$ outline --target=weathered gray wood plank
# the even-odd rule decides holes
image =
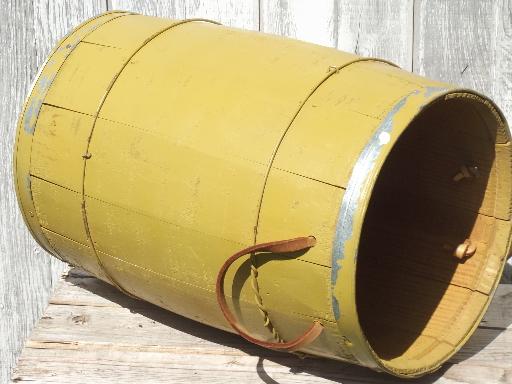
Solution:
[[[496,32],[496,4],[502,2],[491,0],[458,0],[454,1],[434,0],[416,0],[415,6],[414,72],[425,76],[475,89],[488,95],[492,95],[496,80],[494,76],[495,70]]]
[[[412,50],[413,10],[413,0],[399,0],[383,1],[367,0],[361,1],[339,0],[337,13],[338,17],[337,47],[342,50],[369,57],[376,57],[388,60],[407,70],[412,70]]]
[[[493,96],[508,120],[509,126],[512,126],[512,0],[503,0],[495,3],[496,25],[495,78],[493,84]],[[503,281],[512,284],[512,256],[506,265],[504,274]]]
[[[187,1],[185,5],[185,14],[187,18],[199,17],[214,20],[220,22],[225,25],[235,27],[254,30],[258,30],[259,22],[259,5],[258,0],[194,0],[192,1]]]
[[[185,11],[185,0],[171,0],[167,1],[155,0],[108,0],[108,10],[125,10],[146,15],[170,18],[173,19],[182,19],[186,18]]]
[[[51,298],[49,306],[25,346],[13,379],[17,382],[52,383],[81,383],[86,380],[98,383],[137,383],[142,380],[153,383],[188,383],[195,382],[224,383],[228,381],[248,383],[396,383],[402,381],[359,367],[322,359],[299,359],[292,355],[269,351],[248,343],[238,336],[214,329],[173,314],[145,302],[133,300],[106,284],[94,278],[72,276],[65,279]],[[509,383],[512,372],[512,285],[502,285],[499,289],[488,313],[474,337],[441,371],[417,382],[424,383]]]
[[[109,9],[114,9],[127,10],[143,14],[164,17],[179,19],[190,18],[204,18],[218,21],[225,25],[248,29],[258,30],[259,16],[259,7],[258,0],[173,0],[169,1],[151,0],[111,0],[109,3]]]
[[[413,0],[403,0],[381,1],[367,0],[355,2],[350,0],[329,0],[318,2],[289,2],[277,0],[262,0],[260,18],[262,31],[296,38],[323,45],[336,47],[347,52],[351,52],[359,55],[377,57],[389,60],[408,70],[412,69],[412,44]]]
[[[260,0],[260,31],[294,38],[326,46],[336,46],[337,28],[337,0],[313,1],[294,1],[272,0]]]
[[[39,318],[46,305],[52,287],[65,266],[54,258],[50,258],[32,239],[26,229],[18,208],[12,182],[12,152],[18,115],[36,72],[57,40],[83,20],[105,10],[105,2],[101,0],[55,2],[48,0],[29,1],[25,0],[5,0],[0,3],[0,67],[0,94],[2,98],[0,105],[0,125],[3,129],[3,135],[0,141],[0,229],[0,312],[0,383],[6,382],[15,363],[16,358],[35,321]]]
[[[493,83],[493,94],[504,113],[508,119],[510,125],[512,125],[512,0],[502,0],[496,2],[495,6],[496,24],[495,71],[495,77]],[[512,281],[512,270],[511,272],[511,283]]]

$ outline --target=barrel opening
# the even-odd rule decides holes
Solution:
[[[406,372],[422,370],[436,365],[459,345],[475,323],[486,304],[489,295],[501,269],[501,258],[504,254],[506,238],[494,235],[507,227],[511,199],[499,199],[496,189],[510,191],[510,151],[504,125],[497,112],[489,102],[476,95],[464,93],[454,93],[432,102],[409,125],[392,149],[381,170],[373,190],[363,225],[358,254],[356,278],[356,298],[360,324],[370,345],[383,364],[393,370]],[[460,245],[469,241],[472,248],[461,253]]]

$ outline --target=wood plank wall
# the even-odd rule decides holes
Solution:
[[[0,150],[0,384],[8,381],[10,371],[15,363],[15,359],[32,327],[46,306],[50,292],[60,273],[65,267],[63,263],[47,256],[31,237],[26,229],[19,211],[13,187],[12,170],[12,150],[16,129],[17,118],[35,75],[56,41],[81,21],[105,10],[104,0],[85,1],[21,0],[0,0],[0,125],[1,129]]]
[[[56,278],[67,266],[48,257],[29,236],[19,212],[12,185],[12,147],[17,117],[36,72],[57,40],[81,21],[106,10],[123,9],[151,15],[174,18],[203,17],[220,21],[226,25],[278,34],[337,48],[366,56],[376,56],[393,61],[403,68],[433,78],[463,85],[492,96],[512,122],[512,0],[240,0],[1,0],[0,5],[0,108],[0,125],[3,129],[0,144],[0,383],[6,382],[24,341],[45,306]]]

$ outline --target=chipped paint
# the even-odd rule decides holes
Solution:
[[[30,102],[25,112],[23,125],[25,132],[32,135],[35,131],[35,126],[37,122],[37,119],[45,97],[52,83],[56,76],[56,73],[49,76],[45,76],[41,75],[37,82],[38,96],[30,99]]]
[[[379,141],[380,145],[382,145],[387,144],[390,140],[391,138],[389,133],[387,132],[382,132],[379,136]]]
[[[33,135],[35,131],[35,128],[40,111],[45,98],[60,68],[60,66],[53,72],[47,75],[44,75],[42,70],[56,64],[55,63],[56,58],[52,54],[47,61],[41,68],[38,74],[30,92],[29,104],[27,106],[23,118],[23,125],[24,131],[28,134]],[[67,50],[69,51],[65,54],[62,60],[61,66],[80,41],[76,40],[74,44],[68,44],[64,47],[66,48],[60,47],[56,51]],[[34,88],[37,92],[34,95]]]
[[[351,239],[353,231],[353,222],[355,214],[357,210],[361,191],[367,182],[370,172],[374,165],[375,161],[380,154],[382,147],[390,142],[382,138],[391,138],[390,133],[393,128],[393,120],[395,116],[403,107],[409,97],[420,92],[416,90],[402,98],[399,102],[395,104],[391,110],[386,116],[370,140],[363,149],[354,167],[346,190],[344,195],[338,217],[333,247],[331,275],[331,292],[333,311],[336,320],[340,319],[340,309],[338,300],[334,294],[334,288],[337,282],[339,271],[341,267],[341,261],[345,256],[345,245],[347,241]],[[357,251],[354,258],[357,259]]]
[[[39,113],[47,93],[61,65],[81,40],[75,34],[82,36],[82,31],[89,32],[93,30],[91,27],[83,29],[85,25],[96,19],[102,18],[105,14],[101,14],[80,25],[59,41],[58,48],[54,49],[38,71],[29,89],[28,96],[17,124],[17,132],[14,147],[14,156],[13,160],[14,170],[15,188],[23,218],[32,235],[39,245],[57,258],[61,259],[42,231],[38,218],[34,215],[35,210],[30,182],[31,156],[33,138]],[[117,18],[129,13],[110,12],[117,14],[107,20],[98,20],[102,25]],[[74,44],[68,44],[62,49],[63,44],[69,39],[74,39]]]
[[[333,313],[336,320],[339,320],[340,316],[340,309],[338,300],[334,294],[331,295]]]
[[[395,116],[405,105],[409,97],[422,93],[427,102],[422,104],[418,107],[418,111],[422,109],[425,105],[430,103],[434,94],[447,92],[449,88],[428,86],[421,91],[416,90],[408,94],[397,103],[386,116],[370,140],[363,149],[355,165],[342,201],[338,217],[332,255],[331,282],[331,292],[333,312],[336,320],[339,320],[340,314],[339,302],[334,293],[334,288],[337,283],[341,262],[345,256],[345,244],[352,238],[354,217],[357,210],[360,194],[367,182],[368,177],[374,165],[375,161],[380,154],[382,147],[390,142],[391,138],[390,132],[393,130],[393,120]],[[357,247],[354,257],[354,263],[357,259]]]
[[[41,67],[29,92],[29,104],[27,105],[23,115],[23,128],[26,133],[32,135],[34,134],[40,110],[48,92],[58,72],[68,57],[83,39],[99,27],[105,23],[91,26],[83,29],[83,34],[64,46],[60,45],[55,51],[51,53],[49,57]],[[61,65],[48,75],[43,75],[43,69],[50,68],[54,65],[58,65],[54,53],[65,51],[62,58],[58,57]],[[118,18],[130,14],[125,13],[104,22],[107,23]],[[70,32],[62,41],[62,42],[72,34]],[[34,89],[37,84],[37,91],[34,95]]]
[[[30,174],[27,174],[25,180],[26,185],[24,186],[30,191],[31,189],[31,179]]]

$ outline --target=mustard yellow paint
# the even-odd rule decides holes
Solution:
[[[497,283],[509,245],[510,223],[510,140],[507,126],[497,108],[487,99],[475,93],[413,75],[379,59],[365,59],[333,49],[254,32],[236,30],[200,20],[181,22],[120,12],[101,15],[84,23],[58,44],[40,73],[20,120],[15,151],[15,179],[20,208],[33,235],[45,249],[72,264],[80,266],[133,295],[206,324],[230,330],[215,301],[215,278],[220,267],[231,254],[254,243],[311,235],[317,238],[317,246],[301,255],[257,255],[259,293],[274,325],[285,340],[296,337],[316,319],[324,325],[324,333],[303,352],[367,366],[409,378],[435,370],[463,344],[477,325]],[[456,325],[447,331],[441,320],[455,311],[442,300],[417,339],[401,357],[384,358],[360,324],[356,299],[356,267],[365,216],[379,174],[400,136],[426,109],[464,97],[473,105],[460,107],[480,115],[491,131],[495,125],[496,161],[484,166],[492,167],[481,205],[451,197],[447,202],[473,210],[479,219],[470,235],[479,241],[479,256],[457,267],[445,296],[461,302]],[[243,325],[256,337],[272,339],[255,304],[250,278],[250,264],[248,260],[235,263],[226,276],[229,304]],[[452,169],[433,184],[450,187]]]

